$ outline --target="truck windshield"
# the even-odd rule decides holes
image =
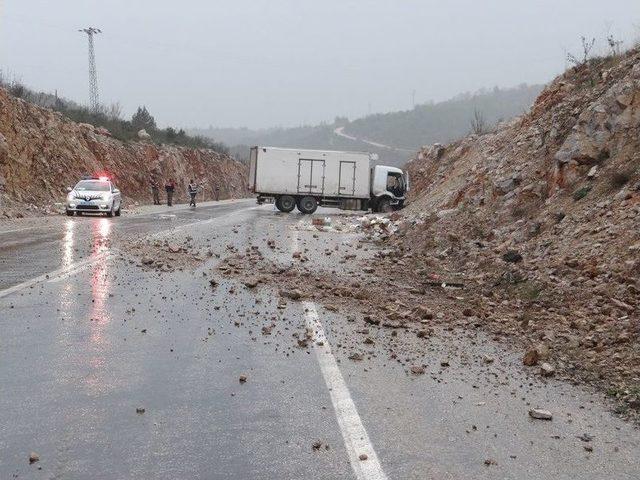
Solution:
[[[96,180],[84,180],[79,182],[75,187],[75,191],[97,191],[106,192],[110,191],[110,183],[108,182]]]

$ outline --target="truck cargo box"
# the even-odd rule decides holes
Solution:
[[[370,179],[371,157],[370,153],[289,149],[269,147],[253,147],[250,154],[250,186],[255,193],[266,195],[311,195],[321,197],[335,197],[368,199],[370,195]]]

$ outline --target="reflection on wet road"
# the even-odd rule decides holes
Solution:
[[[21,231],[11,230],[5,233],[0,230],[0,291],[60,268],[67,268],[94,255],[107,253],[112,246],[122,246],[139,237],[206,220],[251,206],[254,200],[236,202],[203,207],[196,210],[178,210],[169,216],[165,214],[153,214],[127,217],[111,218],[86,215],[82,217],[62,218],[52,224]]]

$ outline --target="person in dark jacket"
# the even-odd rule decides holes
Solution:
[[[175,183],[173,179],[168,180],[165,185],[165,190],[167,194],[167,204],[168,206],[172,206],[172,202],[173,196],[175,189]]]
[[[157,180],[155,176],[151,178],[151,186],[153,198],[153,204],[156,205],[160,205],[159,189],[159,185]]]
[[[196,183],[192,180],[190,180],[188,187],[188,192],[190,196],[190,206],[196,207],[196,195],[198,191],[198,187]]]

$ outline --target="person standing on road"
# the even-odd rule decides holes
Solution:
[[[165,189],[167,196],[167,204],[168,206],[172,206],[172,202],[173,196],[175,189],[175,183],[173,179],[169,179],[169,181],[167,181],[165,185]]]
[[[190,196],[190,206],[196,207],[196,195],[198,191],[198,187],[196,183],[192,180],[190,180],[190,182],[188,186],[188,192]]]
[[[160,205],[159,189],[159,185],[157,180],[155,176],[151,178],[151,186],[153,198],[153,204],[156,205]]]

